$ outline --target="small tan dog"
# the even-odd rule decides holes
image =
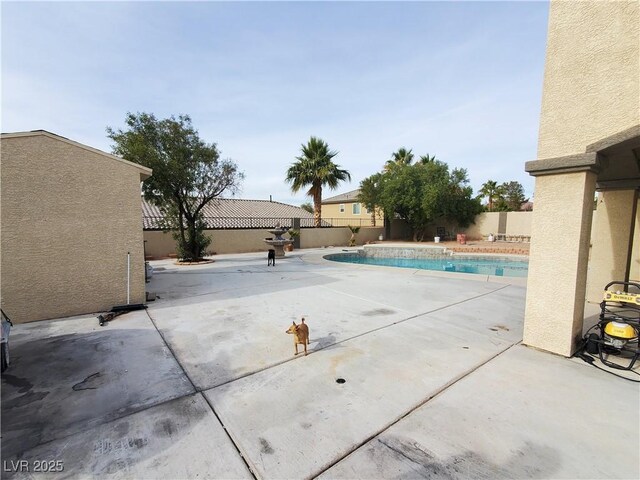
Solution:
[[[297,325],[294,320],[293,323],[286,332],[288,334],[293,334],[295,353],[296,356],[298,353],[298,344],[302,344],[304,347],[304,351],[305,357],[307,354],[307,346],[309,343],[309,331],[308,327],[305,323],[305,319],[303,317],[301,320],[301,324]]]

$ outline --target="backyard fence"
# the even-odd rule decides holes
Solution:
[[[272,229],[279,225],[281,228],[291,229],[295,225],[294,218],[286,217],[204,217],[205,224],[207,229],[215,230],[236,229]],[[372,226],[370,219],[321,218],[321,228],[356,226],[360,227]],[[143,224],[145,230],[163,230],[163,217],[155,216],[143,216]],[[299,221],[300,228],[315,228],[315,222],[313,218],[300,218]]]
[[[381,235],[384,240],[410,240],[413,234],[406,221],[394,219],[385,229],[384,222],[379,221],[374,228],[369,217],[358,218],[322,218],[321,228],[314,228],[314,219],[310,217],[304,218],[278,217],[206,217],[206,235],[212,238],[211,250],[219,254],[263,251],[267,248],[264,239],[273,236],[268,232],[279,226],[285,229],[300,228],[300,236],[298,240],[300,248],[315,248],[327,246],[347,246],[352,235],[347,226],[362,227],[356,238],[358,245],[378,241]],[[455,238],[455,233],[465,233],[469,240],[482,239],[492,232],[495,238],[510,240],[522,240],[529,238],[532,212],[484,212],[476,217],[476,223],[461,231],[455,225],[441,224],[433,225],[427,233],[427,237],[433,237],[444,229],[446,238]],[[175,242],[171,233],[164,233],[162,227],[162,217],[146,216],[144,218],[144,238],[147,242],[147,255],[156,258],[162,258],[175,253],[176,249]]]

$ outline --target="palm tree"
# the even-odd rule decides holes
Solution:
[[[414,156],[411,149],[407,150],[406,148],[402,147],[392,154],[392,158],[386,162],[384,168],[385,172],[388,172],[399,166],[411,165],[413,160]]]
[[[331,160],[339,153],[329,150],[328,144],[321,139],[312,136],[306,145],[302,144],[302,156],[296,157],[297,161],[288,168],[286,176],[286,181],[291,184],[291,190],[295,193],[305,187],[310,186],[306,194],[313,198],[314,210],[314,222],[316,227],[321,227],[321,212],[322,190],[325,185],[334,190],[341,181],[351,180],[350,174],[347,170],[341,169]]]
[[[493,207],[494,201],[498,201],[502,195],[502,188],[498,185],[496,181],[489,180],[483,184],[479,192],[483,197],[487,197],[488,201],[488,210],[493,212]]]
[[[434,155],[425,154],[427,155],[424,155],[420,156],[419,161],[422,164],[432,163],[438,160],[437,159]]]
[[[353,247],[354,246],[356,245],[356,235],[360,230],[361,226],[355,226],[347,225],[348,228],[351,232],[351,236],[349,242],[349,246]]]

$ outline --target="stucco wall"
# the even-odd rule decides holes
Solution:
[[[585,297],[588,248],[593,214],[592,201],[595,189],[595,174],[588,172],[579,172],[545,176],[536,178],[536,203],[532,225],[532,239],[530,255],[523,340],[525,344],[568,356],[572,354],[576,339],[581,336]]]
[[[217,254],[257,252],[267,251],[268,247],[264,242],[264,238],[274,236],[266,230],[239,229],[237,230],[210,230],[205,233],[214,240],[208,250]],[[344,246],[348,245],[351,234],[348,228],[301,228],[300,242],[301,248],[315,248],[327,246]],[[144,237],[146,244],[146,254],[155,258],[163,258],[176,253],[175,242],[171,234],[158,231],[144,231]],[[379,235],[383,233],[383,227],[362,227],[360,231],[356,236],[356,244],[361,245],[368,241],[377,241]],[[283,237],[289,238],[287,234]]]
[[[635,1],[552,1],[550,7],[548,35],[538,147],[538,159],[566,156],[584,153],[589,145],[640,123],[640,83],[637,78],[640,68],[640,2]],[[593,199],[596,178],[594,173],[582,173],[543,175],[536,178],[535,196],[536,200],[533,223],[523,343],[568,356],[573,352],[582,333],[587,277],[587,266]],[[621,263],[615,243],[620,244],[622,239],[608,232],[594,232],[597,245],[591,252],[591,270],[601,272],[591,276],[592,292],[603,287],[597,277],[618,275],[619,266],[611,267],[610,262]],[[598,218],[595,223],[596,228],[609,228],[621,223],[614,212],[610,219]]]
[[[273,236],[266,230],[242,229],[232,230],[210,230],[205,233],[213,239],[209,251],[219,254],[253,252],[266,251],[267,247],[264,242],[264,238]],[[347,227],[334,227],[332,228],[301,228],[300,244],[301,248],[317,248],[327,246],[347,246],[351,235]],[[171,234],[158,231],[144,231],[144,237],[146,244],[146,254],[155,258],[163,258],[176,253],[175,244]],[[476,217],[476,222],[464,231],[470,240],[481,239],[491,233],[497,234],[500,212],[484,212]],[[503,212],[502,216],[506,216],[506,233],[516,235],[530,235],[531,227],[532,212]],[[385,235],[382,220],[378,227],[362,227],[356,237],[357,244],[361,245],[370,242],[378,241],[380,234]],[[393,220],[391,231],[391,237],[384,240],[411,240],[411,232],[405,221],[399,220]],[[442,223],[446,230],[456,234],[455,227]],[[429,235],[425,240],[430,240],[435,233],[435,225]]]
[[[640,2],[636,1],[551,1],[550,8],[547,47],[538,148],[538,158],[548,158],[584,152],[587,145],[640,123],[640,83],[638,79],[640,68]]]
[[[241,230],[207,230],[205,234],[213,240],[208,249],[209,252],[214,252],[217,254],[238,253],[262,251],[266,251],[267,246],[264,242],[264,238],[273,238],[274,236],[266,230],[243,229]],[[146,254],[155,258],[163,258],[176,253],[175,242],[171,233],[166,233],[159,231],[144,231]],[[287,234],[283,237],[289,238]]]
[[[470,225],[464,232],[469,239],[480,239],[491,233],[497,234],[499,229],[498,226],[499,222],[500,212],[484,212],[476,216],[475,223]]]
[[[598,196],[598,206],[594,214],[591,235],[591,248],[587,282],[587,301],[594,303],[602,302],[602,292],[605,285],[611,281],[624,281],[626,273],[630,242],[632,231],[634,209],[632,207],[635,200],[635,192],[631,190],[602,191]]]
[[[140,211],[140,172],[131,166],[54,138],[39,135],[23,137],[3,137],[1,141],[1,185],[2,202],[1,273],[2,307],[14,321],[23,322],[106,310],[127,300],[127,252],[131,252],[131,303],[143,303],[145,299],[142,223]]]
[[[506,235],[524,235],[531,236],[531,230],[532,212],[507,212],[506,229]]]
[[[490,234],[504,233],[508,235],[520,235],[531,236],[531,223],[534,212],[528,211],[526,212],[483,212],[475,217],[475,222],[465,229],[458,228],[455,224],[450,224],[443,222],[437,226],[443,226],[446,231],[454,235],[457,233],[465,233],[468,240],[478,240],[485,239]],[[436,230],[436,224],[429,229],[429,236],[435,236]],[[505,225],[503,233],[501,232],[500,223],[500,218],[502,218]]]

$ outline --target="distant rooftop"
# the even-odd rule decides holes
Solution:
[[[321,204],[333,204],[338,203],[353,202],[357,201],[357,197],[361,191],[358,189],[352,191],[324,199]]]
[[[313,219],[313,214],[299,207],[274,201],[227,198],[219,198],[209,203],[203,210],[207,228],[213,229],[218,228],[274,228],[279,221],[282,225],[288,225],[291,218]],[[142,199],[143,229],[152,230],[160,229],[163,216],[159,208]]]

